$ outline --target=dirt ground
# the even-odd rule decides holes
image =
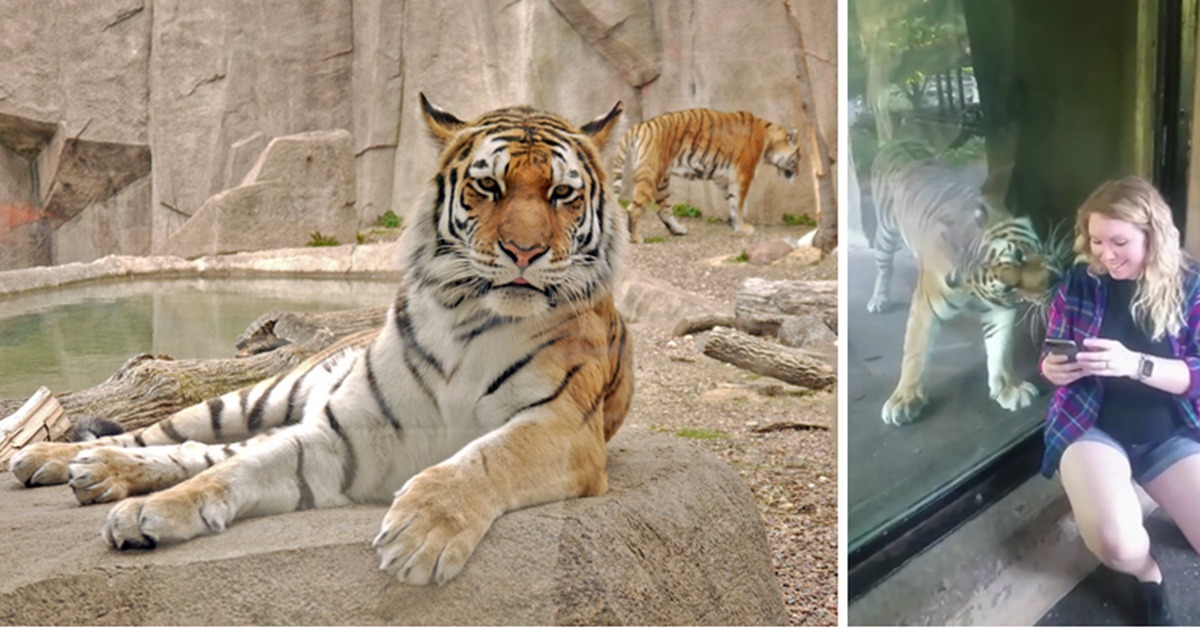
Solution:
[[[754,492],[768,535],[780,587],[793,625],[837,625],[837,443],[832,429],[785,430],[761,433],[755,430],[780,422],[816,423],[832,427],[837,414],[836,391],[814,393],[716,361],[701,353],[705,334],[675,339],[670,329],[643,324],[635,326],[636,389],[629,423],[680,436],[717,455],[736,469]],[[738,236],[721,224],[710,224],[703,219],[684,219],[691,232],[685,237],[670,237],[654,217],[642,224],[643,236],[664,240],[630,247],[626,262],[630,268],[727,305],[731,314],[738,285],[747,277],[800,280],[837,280],[836,254],[813,266],[755,266],[748,263],[714,263],[717,257],[736,257],[750,242],[771,237],[796,237],[808,229],[781,226],[760,228],[752,236]],[[826,355],[836,369],[836,348],[829,346]]]

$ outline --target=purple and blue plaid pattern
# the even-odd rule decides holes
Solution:
[[[1089,271],[1086,263],[1079,263],[1070,270],[1059,287],[1050,307],[1047,322],[1047,338],[1068,339],[1080,343],[1085,338],[1096,337],[1104,314],[1106,299],[1105,283]],[[1056,390],[1050,402],[1045,423],[1045,450],[1041,473],[1050,478],[1056,472],[1064,450],[1095,423],[1102,400],[1102,390],[1098,377],[1085,377]],[[1190,373],[1189,387],[1180,398],[1180,404],[1186,424],[1200,433],[1200,318],[1200,268],[1196,262],[1189,260],[1186,265],[1184,282],[1186,314],[1184,328],[1168,338],[1174,356],[1185,361]]]

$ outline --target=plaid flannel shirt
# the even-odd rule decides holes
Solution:
[[[1070,339],[1078,343],[1086,338],[1096,337],[1100,329],[1106,302],[1105,282],[1089,271],[1086,263],[1078,263],[1068,272],[1058,289],[1049,309],[1046,338]],[[1041,472],[1045,477],[1053,477],[1065,449],[1095,423],[1102,400],[1102,388],[1097,377],[1085,377],[1056,390],[1049,404],[1044,433],[1045,451]],[[1200,433],[1200,315],[1200,265],[1189,259],[1186,263],[1184,285],[1186,297],[1185,325],[1179,333],[1169,335],[1169,343],[1174,356],[1185,361],[1190,373],[1190,383],[1185,393],[1178,398],[1186,425]]]

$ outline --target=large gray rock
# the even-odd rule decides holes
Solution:
[[[278,138],[270,143],[241,185],[216,195],[203,205],[190,220],[164,243],[157,252],[186,258],[246,251],[304,246],[316,232],[344,244],[355,242],[357,221],[354,206],[354,182],[351,134],[343,130],[313,132]]]
[[[5,528],[5,568],[0,569],[0,622],[24,624],[245,624],[785,624],[787,620],[753,497],[734,471],[711,456],[669,436],[627,428],[609,446],[610,493],[606,496],[555,503],[508,514],[497,521],[458,578],[441,587],[420,588],[401,585],[381,570],[370,544],[386,509],[379,505],[302,512],[238,522],[223,534],[149,552],[115,552],[106,548],[97,533],[108,507],[76,507],[66,488],[22,489],[7,475],[0,483],[0,527]]]
[[[60,1],[13,3],[0,23],[0,144],[45,168],[58,152],[50,139],[148,148],[153,157],[149,205],[136,208],[149,216],[151,248],[157,250],[213,196],[239,185],[265,144],[282,136],[341,127],[352,131],[356,178],[356,226],[364,227],[389,209],[406,216],[431,175],[435,151],[420,117],[417,91],[465,118],[502,105],[524,103],[556,111],[579,123],[605,113],[617,99],[624,101],[631,123],[668,111],[700,106],[729,110],[744,109],[786,125],[800,124],[793,33],[780,0],[699,3],[688,0],[569,0],[497,3],[486,0],[452,0],[412,4],[370,0],[317,0],[261,6],[233,0],[99,0],[70,6]],[[831,149],[836,151],[836,3],[831,0],[795,0],[807,43],[818,112]],[[767,168],[762,171],[749,200],[753,221],[777,222],[780,214],[811,211],[812,191],[805,174],[789,185]],[[673,200],[697,205],[711,215],[725,215],[724,203],[710,183],[678,181]],[[5,159],[0,166],[19,178],[29,178],[27,164]],[[34,205],[46,208],[51,181],[43,175]],[[76,199],[62,217],[68,219],[85,210]],[[118,225],[98,220],[88,228],[111,229]],[[102,203],[120,189],[93,200]]]
[[[149,206],[151,194],[150,176],[144,176],[107,200],[89,205],[72,219],[59,227],[53,235],[53,263],[57,265],[66,263],[91,261],[112,254],[145,255],[150,254],[150,216],[145,209]]]

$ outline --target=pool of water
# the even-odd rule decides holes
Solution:
[[[235,341],[248,325],[264,313],[273,310],[318,312],[385,305],[391,303],[397,287],[393,282],[362,280],[308,279],[183,279],[173,280],[110,282],[0,299],[0,398],[26,398],[43,385],[58,393],[82,389],[103,382],[130,357],[139,353],[165,354],[178,359],[232,357],[236,352]]]

